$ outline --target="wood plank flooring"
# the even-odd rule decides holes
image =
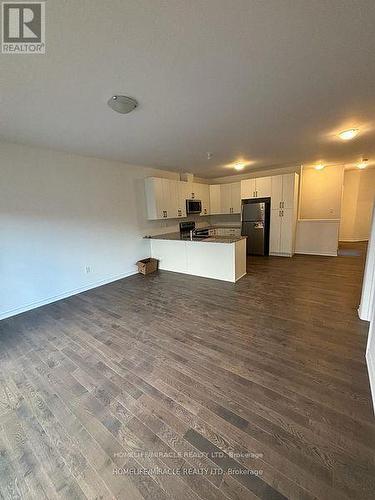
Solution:
[[[313,500],[375,499],[375,423],[364,356],[368,325],[357,318],[356,309],[359,301],[365,249],[365,244],[344,245],[341,257],[249,258],[247,276],[235,284],[164,272],[145,277],[137,275],[0,322],[0,498],[71,499],[220,499]]]

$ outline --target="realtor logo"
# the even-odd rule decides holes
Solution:
[[[45,54],[45,2],[2,2],[2,53],[13,54]]]

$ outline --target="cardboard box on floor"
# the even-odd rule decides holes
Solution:
[[[151,258],[148,258],[140,260],[136,263],[138,267],[138,272],[144,275],[146,275],[154,272],[158,270],[158,265],[159,261],[157,259]]]

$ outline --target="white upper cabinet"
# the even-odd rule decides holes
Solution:
[[[295,192],[296,182],[298,188],[298,176],[296,180],[296,174],[292,173],[290,174],[285,174],[281,177],[283,177],[283,184],[282,207],[284,209],[290,209],[294,207],[295,203]]]
[[[209,215],[210,211],[210,188],[208,184],[194,183],[192,185],[192,192],[189,194],[194,195],[194,198],[190,198],[193,199],[200,200],[202,205],[202,210],[200,216]]]
[[[271,181],[272,177],[262,177],[258,178],[248,179],[241,181],[241,199],[247,199],[258,198],[271,197]]]
[[[210,186],[205,184],[193,183],[162,178],[151,177],[145,179],[145,187],[148,219],[152,220],[176,218],[182,218],[187,216],[186,209],[186,199],[192,199],[201,200],[202,204],[202,211],[201,215],[209,215],[210,205]]]
[[[227,214],[231,213],[231,201],[232,203],[231,194],[231,185],[229,184],[221,184],[220,186],[221,208],[220,214]]]
[[[283,189],[282,191],[283,183],[283,177],[282,175],[278,175],[276,176],[272,176],[271,181],[271,208],[274,209],[280,209],[282,205],[281,206],[282,199],[282,195]]]
[[[200,200],[202,204],[201,216],[213,214],[241,214],[241,199],[262,198],[271,197],[271,210],[279,210],[296,209],[297,202],[298,174],[292,173],[281,175],[244,180],[239,182],[212,185],[188,182],[152,177],[145,179],[148,219],[182,218],[187,216],[186,209],[186,199]]]
[[[298,189],[298,178],[295,173],[290,173],[292,174],[287,174],[275,176],[272,177],[272,190],[271,199],[272,209],[279,209],[294,208],[296,200],[295,201],[296,183]]]
[[[216,185],[210,185],[210,191],[209,189],[210,199],[210,215],[221,214],[231,214],[240,213],[241,208],[240,187],[240,182],[235,182],[237,183],[232,183]]]
[[[188,199],[190,185],[186,182],[181,181],[177,181],[178,197],[177,216],[180,217],[185,217],[187,216],[186,209],[186,199]]]
[[[242,180],[240,184],[241,186],[240,193],[241,191],[241,199],[248,199],[255,198],[255,193],[256,189],[255,184],[255,179],[245,179],[247,180]]]
[[[178,194],[177,181],[161,178],[152,177],[145,179],[145,185],[148,219],[157,219],[176,218],[178,209]]]
[[[221,187],[218,183],[217,185],[210,185],[209,187],[210,203],[210,213],[211,215],[220,214],[221,212]]]
[[[256,192],[256,196],[257,198],[261,198],[270,197],[271,195],[271,177],[260,177],[262,178],[257,178],[255,179],[256,183],[255,187]]]
[[[231,183],[231,210],[233,210],[229,213],[238,213],[238,215],[241,211],[241,185],[240,181],[235,183]]]

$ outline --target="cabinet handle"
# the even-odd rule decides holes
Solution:
[[[279,204],[279,208],[283,207],[282,206],[282,202],[280,200]]]

